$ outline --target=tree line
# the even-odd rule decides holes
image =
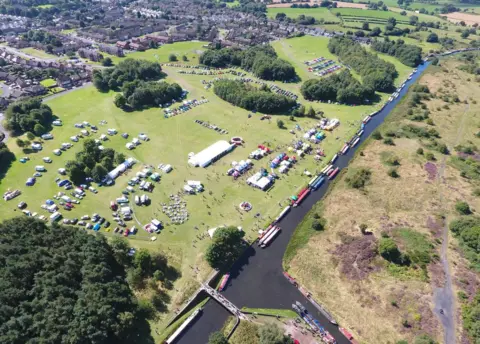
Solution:
[[[62,344],[66,343],[107,344],[134,342],[138,340],[134,331],[139,321],[135,297],[126,282],[124,269],[116,260],[104,236],[94,236],[72,227],[61,227],[56,225],[49,227],[43,222],[30,217],[20,217],[0,223],[0,282],[2,289],[0,300],[2,307],[0,314],[0,342],[6,344],[29,343],[41,343]]]
[[[42,103],[41,98],[31,98],[20,101],[10,104],[5,113],[6,123],[6,129],[16,134],[22,134],[26,132],[31,132],[39,136],[46,133],[47,131],[46,127],[48,127],[53,119],[52,110],[48,105]]]
[[[330,39],[328,46],[330,52],[338,56],[341,60],[344,63],[357,72],[362,78],[363,85],[368,89],[372,89],[376,91],[385,92],[391,91],[394,87],[394,80],[398,75],[394,65],[383,60],[374,54],[370,53],[358,43],[347,37],[337,37]]]
[[[346,70],[339,73],[320,79],[309,79],[302,85],[301,90],[302,95],[308,100],[332,101],[336,101],[347,104],[361,104],[373,97],[375,92],[373,88],[369,86],[363,85],[351,75],[350,71]]]
[[[412,67],[417,67],[422,61],[422,49],[418,46],[406,44],[403,40],[399,39],[396,41],[389,41],[387,36],[384,41],[374,40],[371,45],[372,49],[379,52],[394,56],[401,62],[405,65]]]
[[[25,35],[24,33],[23,38],[28,41],[33,41],[41,43],[47,45],[55,46],[56,47],[60,47],[63,45],[60,39],[57,37],[53,35],[48,32],[41,30],[30,30]]]
[[[272,93],[267,87],[263,87],[260,89],[237,80],[219,80],[214,83],[214,93],[222,99],[236,106],[252,111],[257,111],[270,114],[287,112],[295,106],[296,101],[288,97],[281,95]]]
[[[266,80],[271,80],[288,81],[296,78],[295,68],[289,62],[279,58],[273,48],[269,44],[264,46],[254,46],[243,50],[236,48],[229,48],[211,49],[204,52],[199,59],[200,63],[211,67],[222,68],[230,66],[238,66],[245,70],[250,71],[257,77]]]
[[[77,185],[85,183],[86,178],[91,178],[98,183],[102,181],[107,174],[117,166],[125,161],[125,155],[117,152],[110,148],[106,148],[101,151],[93,139],[86,139],[83,144],[83,150],[76,153],[75,160],[67,161],[65,167],[69,177],[72,182]]]

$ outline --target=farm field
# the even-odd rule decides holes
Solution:
[[[51,59],[58,58],[57,56],[50,54],[47,53],[43,51],[29,47],[30,48],[23,48],[19,50],[25,53],[32,56],[32,57],[36,57],[44,59]]]
[[[169,55],[173,53],[177,55],[178,63],[185,64],[190,64],[194,65],[198,64],[198,57],[205,48],[203,46],[209,42],[195,41],[190,41],[186,42],[178,42],[174,44],[165,44],[156,49],[151,49],[141,52],[131,52],[126,54],[126,57],[120,57],[104,54],[105,57],[110,56],[114,63],[117,63],[123,59],[128,58],[145,59],[151,61],[157,61],[161,63],[169,62]],[[186,55],[188,59],[186,62],[182,61],[182,55]]]
[[[322,8],[268,8],[267,12],[268,18],[274,18],[279,13],[285,13],[288,17],[296,19],[300,15],[310,16],[318,20],[323,20],[326,22],[332,22],[339,23],[341,20],[334,15],[328,8]]]
[[[167,81],[176,82],[189,91],[188,99],[206,98],[209,102],[172,118],[164,118],[162,109],[154,108],[142,111],[124,112],[113,105],[114,92],[99,93],[92,85],[46,101],[56,116],[63,121],[63,126],[52,128],[54,139],[43,142],[43,151],[26,155],[16,144],[14,138],[7,143],[17,159],[0,182],[0,194],[17,187],[23,194],[4,205],[0,214],[0,220],[13,217],[21,212],[15,206],[21,201],[25,201],[30,211],[49,215],[39,206],[61,190],[55,183],[58,168],[64,167],[66,161],[75,159],[75,153],[81,150],[82,140],[58,157],[52,152],[80,131],[73,124],[86,121],[99,126],[99,132],[90,137],[97,138],[109,128],[115,128],[119,133],[103,143],[104,147],[114,149],[136,159],[138,163],[110,187],[100,187],[97,195],[87,191],[87,197],[70,212],[60,210],[66,218],[78,218],[86,214],[98,213],[113,223],[109,202],[119,197],[130,179],[147,165],[172,164],[173,172],[163,175],[151,195],[152,203],[149,207],[132,206],[138,222],[127,223],[128,227],[135,225],[140,231],[128,239],[134,247],[161,250],[168,255],[170,261],[182,274],[171,293],[170,310],[174,310],[186,300],[211,271],[202,258],[209,241],[206,237],[206,230],[223,225],[242,226],[249,239],[253,239],[258,231],[286,205],[287,200],[311,179],[303,174],[306,169],[313,173],[323,168],[324,162],[316,162],[311,155],[303,159],[286,175],[282,175],[267,193],[246,185],[246,175],[235,180],[225,174],[232,162],[244,159],[261,143],[274,149],[273,155],[254,162],[252,173],[267,166],[276,153],[286,152],[293,139],[302,137],[303,131],[297,131],[293,136],[289,131],[297,125],[304,130],[311,128],[319,120],[297,117],[294,122],[286,116],[272,116],[271,120],[260,121],[260,113],[248,118],[248,111],[233,106],[217,98],[211,90],[205,90],[200,80],[214,78],[210,76],[180,74],[178,68],[164,67],[164,71],[168,74]],[[340,119],[341,125],[331,133],[326,133],[327,137],[319,146],[327,152],[324,161],[329,160],[358,128],[363,117],[379,105],[354,107],[301,101],[305,106],[324,111],[326,117]],[[275,42],[274,46],[282,57],[292,61],[297,69],[304,68],[303,61],[321,56],[333,58],[326,47],[329,40],[324,38],[304,37],[284,41],[293,48],[283,51],[281,47],[282,42]],[[219,140],[228,140],[234,136],[241,136],[246,143],[205,169],[190,167],[187,162],[189,152],[198,152]],[[186,201],[189,218],[184,224],[174,225],[162,211],[161,203],[169,203],[170,195],[180,193],[186,180],[200,180],[206,188],[202,194],[181,196]],[[202,46],[202,41],[188,44],[181,43],[164,46],[161,57],[167,59],[170,53],[184,54]],[[156,217],[169,225],[152,241],[152,236],[140,227]],[[31,187],[24,186],[26,179],[32,176],[36,165],[43,165],[49,170]],[[124,145],[140,133],[146,133],[151,140],[130,151]],[[227,130],[229,135],[223,135],[197,124],[194,120],[203,120]],[[253,211],[246,213],[236,209],[243,200],[253,204]],[[159,318],[152,328],[160,330],[169,318],[169,313]],[[298,91],[300,84],[277,83],[280,87]],[[278,118],[284,120],[287,130],[280,130],[275,123]],[[102,228],[100,232],[108,237],[117,235]],[[41,158],[49,156],[54,161],[50,164],[44,163]],[[17,160],[27,155],[31,160],[24,164]],[[130,140],[125,140],[119,134],[125,132],[130,133]],[[190,266],[198,266],[200,273],[192,273]],[[154,59],[153,54],[132,55]],[[103,120],[107,121],[105,125],[98,124]],[[313,47],[311,53],[304,52]],[[389,96],[381,95],[383,100]]]
[[[467,25],[471,26],[476,24],[480,24],[480,15],[474,14],[469,14],[461,12],[452,12],[454,13],[449,13],[444,15],[449,19],[447,20],[454,22],[454,23],[458,23],[462,21],[466,23]]]
[[[410,94],[405,97],[379,130],[385,138],[388,132],[401,135],[403,125],[413,125],[425,128],[435,128],[439,134],[439,141],[447,145],[451,155],[443,155],[430,147],[427,140],[414,137],[393,138],[394,145],[384,144],[382,140],[368,139],[352,162],[330,189],[326,197],[315,206],[296,230],[284,260],[284,268],[302,284],[343,324],[363,343],[394,343],[402,339],[412,343],[415,336],[426,333],[439,342],[443,343],[442,326],[435,312],[434,291],[443,285],[445,278],[440,260],[443,226],[459,216],[454,207],[458,200],[466,201],[472,209],[479,209],[480,200],[471,193],[479,184],[478,180],[463,178],[451,162],[457,154],[453,147],[459,144],[480,144],[476,135],[480,106],[474,101],[480,91],[478,84],[471,80],[471,75],[458,70],[459,63],[456,59],[441,60],[441,66],[431,66],[417,83],[427,85],[434,97],[425,102],[434,126],[410,120],[407,114]],[[460,291],[472,298],[479,285],[477,277],[468,269],[470,265],[459,252],[457,240],[449,234],[447,254],[452,275],[454,296]],[[376,251],[377,243],[385,236],[392,238],[402,252],[421,252],[430,257],[425,268],[399,265],[386,261]],[[367,169],[371,173],[365,185],[357,189],[351,187],[348,180],[360,169]],[[455,325],[457,342],[463,337],[461,321],[461,300],[453,300]],[[326,223],[325,230],[319,233],[312,230],[313,213],[322,216]],[[387,174],[393,167],[387,162],[393,157],[398,161],[397,170],[399,177],[394,179]],[[448,104],[441,98],[458,94],[461,102]],[[426,153],[433,153],[437,160],[427,162]],[[360,226],[365,225],[369,234],[361,234]],[[420,147],[424,154],[416,153]]]
[[[342,21],[367,21],[367,20],[373,24],[373,21],[376,20],[380,22],[384,22],[393,17],[397,20],[398,24],[403,22],[408,23],[408,18],[397,13],[389,11],[372,10],[368,10],[352,8],[338,8],[330,10],[334,14],[339,13],[342,17]]]

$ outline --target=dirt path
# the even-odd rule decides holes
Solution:
[[[455,298],[452,286],[452,278],[448,258],[448,240],[449,236],[448,225],[448,217],[444,221],[442,237],[441,257],[440,258],[445,277],[445,283],[443,287],[437,288],[434,292],[434,300],[435,304],[434,311],[439,318],[444,329],[444,343],[449,344],[456,344],[455,321],[456,315]],[[449,148],[452,152],[453,147],[457,145],[462,137],[469,108],[469,105],[467,105],[462,116],[455,140]],[[444,156],[440,165],[437,177],[437,179],[440,184],[444,183],[444,175],[447,156]],[[443,203],[444,199],[443,195],[446,190],[442,187],[440,187],[440,202]]]

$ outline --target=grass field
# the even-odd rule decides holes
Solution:
[[[327,8],[322,8],[317,8],[268,8],[267,10],[267,14],[269,18],[274,18],[279,13],[285,13],[289,17],[295,19],[300,15],[310,16],[318,20],[323,20],[327,22],[340,22],[341,20],[337,17]]]
[[[41,50],[36,49],[30,47],[28,48],[24,48],[19,50],[25,53],[32,56],[32,57],[36,57],[40,58],[45,59],[57,58],[57,56],[50,54],[47,53]]]
[[[390,18],[395,18],[399,22],[408,22],[408,17],[402,16],[398,13],[390,11],[368,10],[352,8],[337,8],[330,11],[334,14],[339,13],[342,17],[343,21],[349,18],[367,18],[378,19],[384,21],[388,20]]]
[[[276,309],[256,308],[252,308],[244,307],[243,306],[242,311],[252,313],[258,313],[262,315],[269,315],[282,317],[287,318],[295,318],[299,315],[292,310],[288,309]]]
[[[459,171],[446,164],[443,179],[435,176],[442,168],[442,164],[450,158],[430,149],[426,141],[415,138],[394,138],[394,146],[369,138],[346,170],[330,189],[326,197],[314,207],[295,232],[284,259],[284,265],[300,284],[311,290],[316,298],[330,310],[342,325],[352,329],[356,338],[365,343],[394,343],[403,338],[413,343],[413,338],[421,333],[427,333],[441,342],[442,326],[432,311],[434,289],[443,284],[442,266],[438,260],[443,224],[442,216],[448,222],[455,217],[454,207],[456,200],[464,200],[477,210],[480,205],[480,200],[472,195],[472,190],[478,186],[478,181],[461,178]],[[480,105],[473,102],[480,89],[469,74],[459,71],[455,60],[441,61],[441,67],[430,67],[419,82],[428,86],[434,97],[425,103],[442,142],[446,143],[452,152],[455,145],[470,142],[478,145],[480,140],[474,135],[478,127]],[[433,255],[432,261],[426,270],[389,264],[376,254],[376,241],[384,234],[393,237],[402,252],[415,251]],[[468,263],[460,256],[454,239],[450,238],[448,254],[453,275],[455,293],[475,280],[474,274],[468,273]],[[380,129],[384,137],[387,132],[400,133],[403,125],[410,124],[425,127],[425,123],[411,121],[407,118],[408,100],[403,99]],[[348,175],[361,168],[371,170],[371,177],[364,189],[353,189],[345,182]],[[417,154],[418,147],[435,154],[437,160],[432,163],[436,172],[431,178],[427,170],[425,156]],[[391,178],[387,173],[390,168],[383,159],[387,155],[394,155],[399,159],[398,178]],[[315,212],[326,220],[326,230],[320,233],[311,230],[312,216]],[[456,94],[462,102],[446,104],[440,97]],[[372,235],[361,235],[360,224],[366,224]],[[401,324],[406,320],[409,324],[408,329]]]
[[[199,235],[204,236],[208,229],[222,225],[241,225],[250,239],[285,206],[288,197],[297,192],[310,179],[302,174],[305,169],[313,173],[320,170],[324,164],[316,162],[311,155],[299,160],[296,167],[277,181],[272,189],[265,193],[246,185],[244,176],[235,181],[225,174],[232,162],[244,159],[260,144],[269,145],[276,153],[286,151],[292,140],[301,137],[301,131],[295,135],[277,128],[276,119],[281,118],[288,129],[293,129],[297,124],[303,129],[311,128],[317,121],[313,119],[299,118],[294,121],[285,116],[274,116],[271,122],[259,120],[259,113],[248,119],[248,111],[232,106],[216,97],[211,90],[204,90],[201,80],[210,77],[180,74],[177,68],[164,67],[170,81],[175,81],[189,91],[188,99],[204,97],[210,101],[176,117],[165,119],[162,110],[155,108],[127,113],[115,107],[113,103],[114,93],[99,93],[93,86],[83,88],[47,101],[54,114],[63,121],[63,127],[53,127],[54,139],[43,143],[43,152],[26,154],[17,146],[14,138],[8,142],[17,159],[0,182],[0,194],[8,189],[19,188],[22,192],[21,196],[3,206],[0,215],[0,220],[18,215],[17,204],[22,200],[27,202],[29,210],[47,215],[39,206],[60,190],[54,182],[57,169],[64,166],[66,161],[74,159],[75,153],[81,150],[82,140],[57,158],[52,152],[64,142],[70,142],[69,137],[80,132],[74,127],[75,123],[86,121],[99,126],[99,133],[92,137],[97,138],[111,127],[135,137],[142,132],[147,134],[151,139],[130,152],[125,148],[126,140],[118,135],[112,136],[103,145],[121,152],[139,161],[125,176],[119,176],[114,186],[100,188],[98,194],[89,193],[71,212],[61,211],[66,218],[79,218],[85,214],[98,213],[111,221],[109,202],[120,196],[127,185],[127,181],[147,164],[155,166],[161,163],[173,164],[174,170],[169,174],[165,175],[150,196],[152,203],[149,207],[132,206],[140,224],[147,224],[153,217],[168,223],[169,219],[161,212],[161,203],[168,203],[170,195],[181,191],[185,180],[199,180],[204,184],[206,192],[195,196],[184,196],[190,216],[186,223],[179,225],[168,224],[155,241],[151,241],[151,235],[140,229],[138,234],[129,238],[133,247],[164,251],[174,266],[180,270],[182,277],[175,282],[175,289],[171,293],[171,309],[175,309],[186,300],[210,272],[202,258],[209,239],[199,240]],[[375,106],[358,106],[352,107],[329,104],[302,102],[324,112],[327,117],[340,119],[341,125],[319,145],[326,151],[326,162],[341,148],[345,139],[349,138],[358,128],[363,117],[372,112]],[[282,56],[292,61],[298,69],[302,66],[304,60],[320,56],[331,56],[326,48],[327,40],[323,38],[304,37],[285,41],[285,45],[293,45],[282,54],[279,49],[282,42],[276,42],[275,47]],[[219,140],[228,140],[233,136],[241,136],[245,141],[244,147],[239,147],[208,168],[194,168],[186,164],[189,152],[197,152]],[[162,59],[172,52],[183,53],[198,49],[203,43],[179,43],[160,48]],[[33,187],[24,187],[26,179],[32,176],[36,165],[44,165],[48,170]],[[229,131],[229,135],[223,135],[194,123],[196,119],[207,121]],[[255,209],[249,213],[241,213],[236,207],[243,201],[250,201]],[[271,158],[265,158],[255,163],[253,172],[268,166]],[[161,328],[168,316],[166,314],[153,324],[153,328]],[[131,55],[154,59],[151,51]],[[298,89],[299,85],[278,83],[281,87]],[[52,157],[53,164],[43,164],[42,157]],[[24,164],[17,161],[27,154],[31,160]],[[198,266],[201,272],[193,274],[190,266]],[[116,235],[102,228],[101,232],[109,237]],[[98,125],[101,120],[107,121],[107,125]],[[311,53],[303,52],[309,48]]]
[[[178,42],[174,44],[168,44],[160,46],[158,49],[151,49],[141,52],[135,52],[127,53],[125,58],[122,58],[105,54],[103,55],[111,57],[114,63],[117,63],[123,59],[128,58],[144,59],[152,61],[157,61],[161,63],[169,62],[169,55],[174,54],[176,55],[180,64],[191,64],[195,65],[198,64],[198,57],[205,49],[203,46],[209,42],[195,41],[190,41],[188,42]],[[187,56],[188,60],[187,62],[182,61],[183,54]]]
[[[52,87],[56,85],[56,81],[53,79],[50,78],[48,79],[43,80],[39,83],[43,86],[47,88],[48,88]]]

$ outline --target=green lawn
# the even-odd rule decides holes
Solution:
[[[245,312],[254,313],[258,313],[263,315],[267,315],[278,316],[286,318],[295,318],[299,315],[292,310],[288,309],[275,309],[257,308],[253,308],[243,307],[241,310]]]
[[[288,17],[296,19],[300,15],[310,16],[318,20],[323,20],[329,22],[340,22],[341,20],[333,14],[332,14],[328,8],[322,8],[317,8],[267,8],[267,14],[269,18],[274,18],[279,13],[285,13]]]
[[[57,58],[57,56],[50,54],[47,53],[41,50],[38,50],[30,47],[28,48],[24,48],[19,50],[33,57],[37,57],[39,58],[46,59]]]
[[[43,86],[47,88],[48,88],[52,87],[56,85],[56,81],[53,79],[50,78],[48,79],[43,80],[39,83]]]
[[[241,3],[237,0],[236,0],[232,2],[226,2],[227,7],[234,7],[239,5]]]
[[[245,176],[235,180],[225,174],[232,162],[244,159],[260,144],[269,145],[277,153],[286,151],[294,136],[288,132],[298,124],[303,129],[312,128],[317,120],[302,118],[292,121],[286,116],[274,116],[271,122],[261,121],[258,114],[249,119],[247,111],[233,106],[217,98],[211,90],[205,90],[200,80],[213,77],[179,74],[176,68],[164,67],[170,81],[175,81],[190,92],[188,97],[199,99],[203,96],[210,101],[178,116],[165,119],[162,110],[157,108],[127,113],[115,107],[113,103],[115,92],[100,93],[93,87],[82,88],[48,101],[55,115],[63,121],[63,126],[52,129],[54,140],[44,141],[42,152],[29,154],[30,160],[24,165],[17,160],[26,155],[11,139],[8,144],[17,159],[0,182],[0,195],[8,189],[19,188],[22,192],[21,196],[3,206],[0,215],[0,220],[18,215],[17,204],[21,201],[27,201],[29,211],[49,215],[39,206],[60,191],[54,181],[58,176],[56,172],[66,161],[75,159],[75,153],[81,150],[82,140],[57,158],[52,152],[64,142],[70,142],[69,137],[80,132],[74,127],[75,123],[86,121],[99,126],[99,132],[91,137],[97,138],[110,127],[137,137],[142,131],[152,139],[129,152],[125,147],[126,141],[120,135],[112,136],[103,145],[135,158],[138,162],[127,176],[119,176],[114,186],[99,188],[99,194],[88,193],[87,197],[70,212],[62,210],[64,217],[79,218],[85,214],[99,213],[111,221],[109,202],[120,196],[127,185],[127,181],[146,164],[156,166],[161,163],[173,164],[174,170],[169,174],[165,175],[150,196],[152,203],[149,207],[132,206],[140,223],[145,224],[155,217],[168,224],[169,220],[161,211],[161,202],[169,203],[169,195],[179,192],[182,188],[185,180],[200,180],[204,185],[206,190],[202,195],[184,196],[190,216],[189,220],[181,225],[167,225],[155,242],[150,240],[151,235],[140,229],[138,234],[129,238],[132,246],[165,251],[170,261],[181,271],[182,277],[174,283],[178,293],[172,292],[172,308],[176,307],[189,297],[193,287],[205,278],[210,271],[202,257],[209,240],[197,241],[197,235],[206,233],[207,229],[223,225],[243,226],[248,238],[253,239],[259,229],[264,227],[287,203],[287,198],[300,190],[310,180],[302,173],[306,169],[314,174],[324,166],[324,162],[318,163],[310,156],[300,160],[296,167],[276,181],[274,187],[266,193],[246,185]],[[327,117],[340,119],[341,125],[320,144],[327,156],[323,161],[328,161],[357,130],[363,117],[379,106],[339,106],[332,104],[302,102],[306,106],[313,105],[314,109],[323,111]],[[275,43],[275,47],[281,56],[292,61],[297,69],[303,68],[303,61],[320,56],[333,58],[326,48],[327,40],[323,38],[304,37]],[[241,136],[246,143],[206,169],[190,167],[187,162],[189,152],[197,152],[219,140],[228,140],[233,136]],[[162,59],[168,58],[168,54],[174,51],[184,53],[199,49],[203,42],[167,45],[157,50],[162,52]],[[32,176],[36,165],[44,165],[48,169],[32,188],[24,186],[26,179]],[[194,123],[196,119],[207,121],[229,131],[227,136]],[[235,208],[243,201],[250,201],[255,209],[249,213],[239,213]],[[256,162],[252,172],[268,166],[272,157],[268,157]],[[276,118],[282,118],[288,130],[277,129]],[[281,87],[298,90],[300,84],[288,84],[278,83]],[[195,277],[191,272],[191,264],[200,267],[201,273]],[[152,51],[133,55],[153,58]],[[48,156],[54,160],[52,164],[43,163],[42,158]],[[161,317],[154,327],[161,327],[166,317]],[[110,237],[116,235],[102,228],[101,232]],[[99,125],[100,120],[106,120],[109,124]],[[281,44],[289,49],[280,50]],[[260,212],[259,219],[253,216]]]
[[[188,42],[179,42],[172,44],[161,45],[158,49],[151,49],[141,52],[135,52],[127,53],[125,57],[132,58],[144,59],[152,61],[157,61],[161,63],[169,62],[169,55],[174,54],[178,57],[178,63],[185,64],[198,64],[198,56],[205,50],[204,45],[208,44],[208,42],[198,41],[190,41]],[[110,56],[115,64],[125,58],[123,58],[104,54],[104,56]],[[182,61],[183,54],[187,56],[188,60],[187,62]]]

